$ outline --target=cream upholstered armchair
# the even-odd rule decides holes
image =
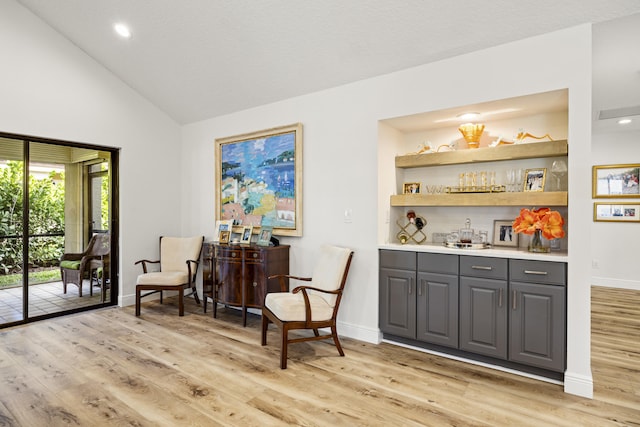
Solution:
[[[280,279],[282,293],[267,293],[262,311],[262,345],[267,345],[267,336],[268,324],[272,321],[281,331],[281,355],[280,366],[282,370],[287,368],[287,352],[288,344],[298,342],[319,340],[332,338],[341,357],[345,355],[339,341],[336,326],[336,320],[353,253],[350,249],[333,246],[323,245],[311,278],[305,278],[286,275],[280,275],[272,276]],[[295,329],[313,329],[313,336],[300,337],[289,339],[288,332]],[[310,282],[310,286],[298,286],[290,292],[286,289],[285,278]],[[331,334],[320,335],[319,328],[330,328]]]
[[[142,264],[143,273],[137,277],[136,294],[136,316],[140,316],[140,308],[141,298],[156,293],[160,292],[160,301],[162,305],[162,291],[178,291],[179,316],[184,316],[184,290],[191,289],[193,295],[197,303],[200,304],[195,283],[204,236],[182,238],[178,237],[160,237],[160,261],[139,260],[134,264]],[[148,264],[160,264],[160,270],[156,272],[148,272]],[[141,291],[151,291],[144,294]]]

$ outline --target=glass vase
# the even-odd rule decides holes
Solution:
[[[528,251],[531,252],[542,253],[546,253],[550,251],[550,244],[548,240],[542,236],[542,230],[535,230],[534,234],[531,236],[528,247]]]

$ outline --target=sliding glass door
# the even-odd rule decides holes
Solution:
[[[0,251],[0,327],[112,304],[116,301],[116,288],[111,271],[118,256],[113,250],[116,246],[110,225],[115,221],[113,205],[114,180],[111,174],[117,151],[55,141],[0,136]]]

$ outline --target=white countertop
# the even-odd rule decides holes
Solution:
[[[451,248],[447,247],[442,244],[428,243],[418,245],[416,244],[385,244],[379,245],[379,249],[422,252],[450,254],[492,257],[543,261],[564,262],[568,262],[568,256],[566,251],[555,251],[547,253],[535,253],[529,252],[525,249],[521,249],[502,247],[495,247],[483,249],[471,249]]]

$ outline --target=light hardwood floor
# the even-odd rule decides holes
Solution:
[[[387,344],[374,345],[343,338],[346,357],[339,357],[333,345],[321,342],[291,345],[288,370],[279,370],[276,329],[269,329],[269,346],[260,347],[259,319],[253,315],[244,329],[240,315],[230,309],[219,309],[219,319],[214,319],[188,298],[185,317],[179,318],[174,300],[162,306],[155,302],[144,304],[141,318],[133,316],[133,307],[103,309],[0,331],[0,426],[200,425],[205,426],[269,426],[292,425],[317,426],[472,426],[639,426],[640,420],[640,292],[593,288],[593,372],[596,392],[593,401],[563,393],[563,387]]]

